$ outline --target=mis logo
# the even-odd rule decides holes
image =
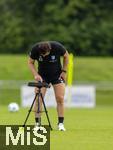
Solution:
[[[27,145],[31,145],[31,141],[34,145],[42,145],[46,144],[47,140],[46,136],[44,135],[42,135],[45,133],[47,133],[46,129],[43,127],[39,127],[39,129],[37,129],[33,129],[32,131],[34,135],[33,139],[32,137],[31,139],[31,134],[32,134],[30,130],[30,127],[27,127],[26,134],[23,127],[19,127],[18,131],[17,132],[16,138],[14,138],[14,135],[12,130],[11,127],[6,127],[6,145],[11,145],[9,144],[17,145],[20,139],[21,142],[19,143],[22,145],[26,144],[25,143],[25,133],[26,135],[26,141]],[[40,129],[41,131],[42,129],[42,133],[44,133],[42,134],[39,134],[37,131]],[[36,139],[38,138],[42,139],[42,142],[40,142]],[[11,138],[11,142],[10,144],[10,140]]]
[[[36,149],[45,150],[50,150],[50,130],[49,126],[44,126],[38,127],[38,129],[31,125],[23,127],[16,125],[0,125],[0,150],[13,150],[17,149],[19,150],[26,149],[31,149],[38,150]]]

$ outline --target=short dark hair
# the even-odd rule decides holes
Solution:
[[[40,43],[38,47],[39,47],[39,53],[41,54],[45,54],[51,50],[51,46],[49,42],[44,42]]]

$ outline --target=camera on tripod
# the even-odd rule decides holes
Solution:
[[[39,88],[39,89],[43,87],[48,88],[50,88],[50,85],[48,83],[39,81],[37,82],[30,82],[29,81],[28,86],[36,87]]]
[[[43,96],[41,92],[41,88],[43,87],[48,88],[50,88],[50,85],[48,83],[39,81],[37,82],[29,82],[28,85],[29,86],[40,88],[39,89],[38,93],[35,94],[35,97],[32,103],[27,115],[23,125],[22,127],[25,127],[27,121],[30,114],[32,110],[32,108],[34,104],[36,99],[37,99],[38,103],[38,106],[37,113],[40,113],[41,112],[40,105],[40,98],[41,98],[43,106],[45,111],[43,111],[47,114],[46,115],[49,125],[50,129],[52,130],[51,124],[49,118],[48,112],[45,104]],[[40,123],[39,123],[40,125],[42,124]]]

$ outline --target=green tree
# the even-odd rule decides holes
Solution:
[[[113,3],[111,0],[106,1],[104,0],[75,0],[71,1],[67,0],[60,1],[62,0],[33,0],[35,1],[29,0],[20,1],[12,0],[0,0],[0,15],[1,13],[0,22],[0,34],[1,32],[0,41],[0,52],[5,53],[11,52],[14,53],[26,53],[34,43],[39,41],[46,40],[55,40],[60,42],[64,44],[70,52],[73,52],[74,54],[87,56],[94,55],[113,55],[113,18],[113,9],[112,11]]]

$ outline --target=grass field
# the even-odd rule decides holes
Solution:
[[[88,80],[89,84],[92,84],[96,82],[98,83],[107,81],[107,86],[112,85],[112,87],[107,89],[106,84],[102,85],[102,87],[105,87],[105,90],[100,89],[102,88],[97,89],[97,105],[105,105],[103,106],[109,105],[113,105],[113,60],[112,58],[100,57],[79,57],[75,57],[74,62],[74,73],[73,80],[74,78],[74,83],[79,82],[83,83]],[[6,80],[4,81],[11,80],[19,81],[22,80],[33,80],[33,77],[27,66],[27,58],[28,58],[27,54],[25,55],[0,55],[0,80]],[[0,105],[7,104],[11,101],[15,101],[16,100],[20,105],[20,93],[19,88],[12,89],[6,86],[4,89],[3,86],[0,86]],[[11,82],[11,87],[13,86],[13,82]]]
[[[56,130],[56,125],[57,121],[56,110],[54,109],[49,109],[49,115],[52,125],[54,129],[51,133],[51,150],[63,150],[61,149],[69,150],[73,149],[74,150],[112,150],[113,148],[113,117],[112,119],[113,113],[113,107],[98,107],[94,109],[69,109],[65,110],[65,114],[66,118],[65,120],[65,124],[67,131],[65,132],[60,132]],[[0,124],[19,124],[19,125],[23,124],[23,122],[26,116],[27,112],[28,109],[22,109],[22,107],[18,113],[9,113],[6,106],[0,106],[0,113],[1,115]],[[32,112],[28,121],[28,124],[34,124],[34,119],[33,114]],[[45,115],[42,116],[43,120],[43,124],[47,124],[47,119],[46,121]]]
[[[96,57],[92,58],[88,57],[89,58],[76,57],[74,60],[74,84],[79,83],[86,83],[87,80],[91,84],[97,83],[102,83],[101,86],[97,86],[96,95],[96,108],[92,109],[65,109],[65,124],[67,131],[65,132],[60,132],[56,130],[57,118],[56,110],[52,108],[48,108],[51,121],[52,125],[54,129],[51,133],[51,150],[63,150],[61,149],[70,150],[112,150],[113,148],[113,90],[113,58],[106,58]],[[15,101],[20,104],[20,91],[19,87],[14,85],[13,81],[8,85],[6,86],[0,82],[0,122],[1,125],[5,124],[23,124],[25,118],[29,108],[24,109],[21,107],[19,112],[15,113],[9,113],[7,107],[10,102]],[[6,84],[8,79],[9,80],[19,81],[24,80],[32,80],[33,78],[27,66],[27,55],[0,55],[0,80],[4,80]],[[28,121],[28,124],[34,124],[34,115],[32,112]],[[43,119],[43,124],[48,124],[44,113],[42,117]]]
[[[109,81],[113,81],[113,58],[99,57],[79,57],[75,57],[74,62],[74,81]],[[32,78],[32,76],[27,66],[27,58],[28,58],[27,54],[25,55],[0,55],[0,70],[3,70],[1,71],[0,72],[0,79],[3,80],[28,80]]]

